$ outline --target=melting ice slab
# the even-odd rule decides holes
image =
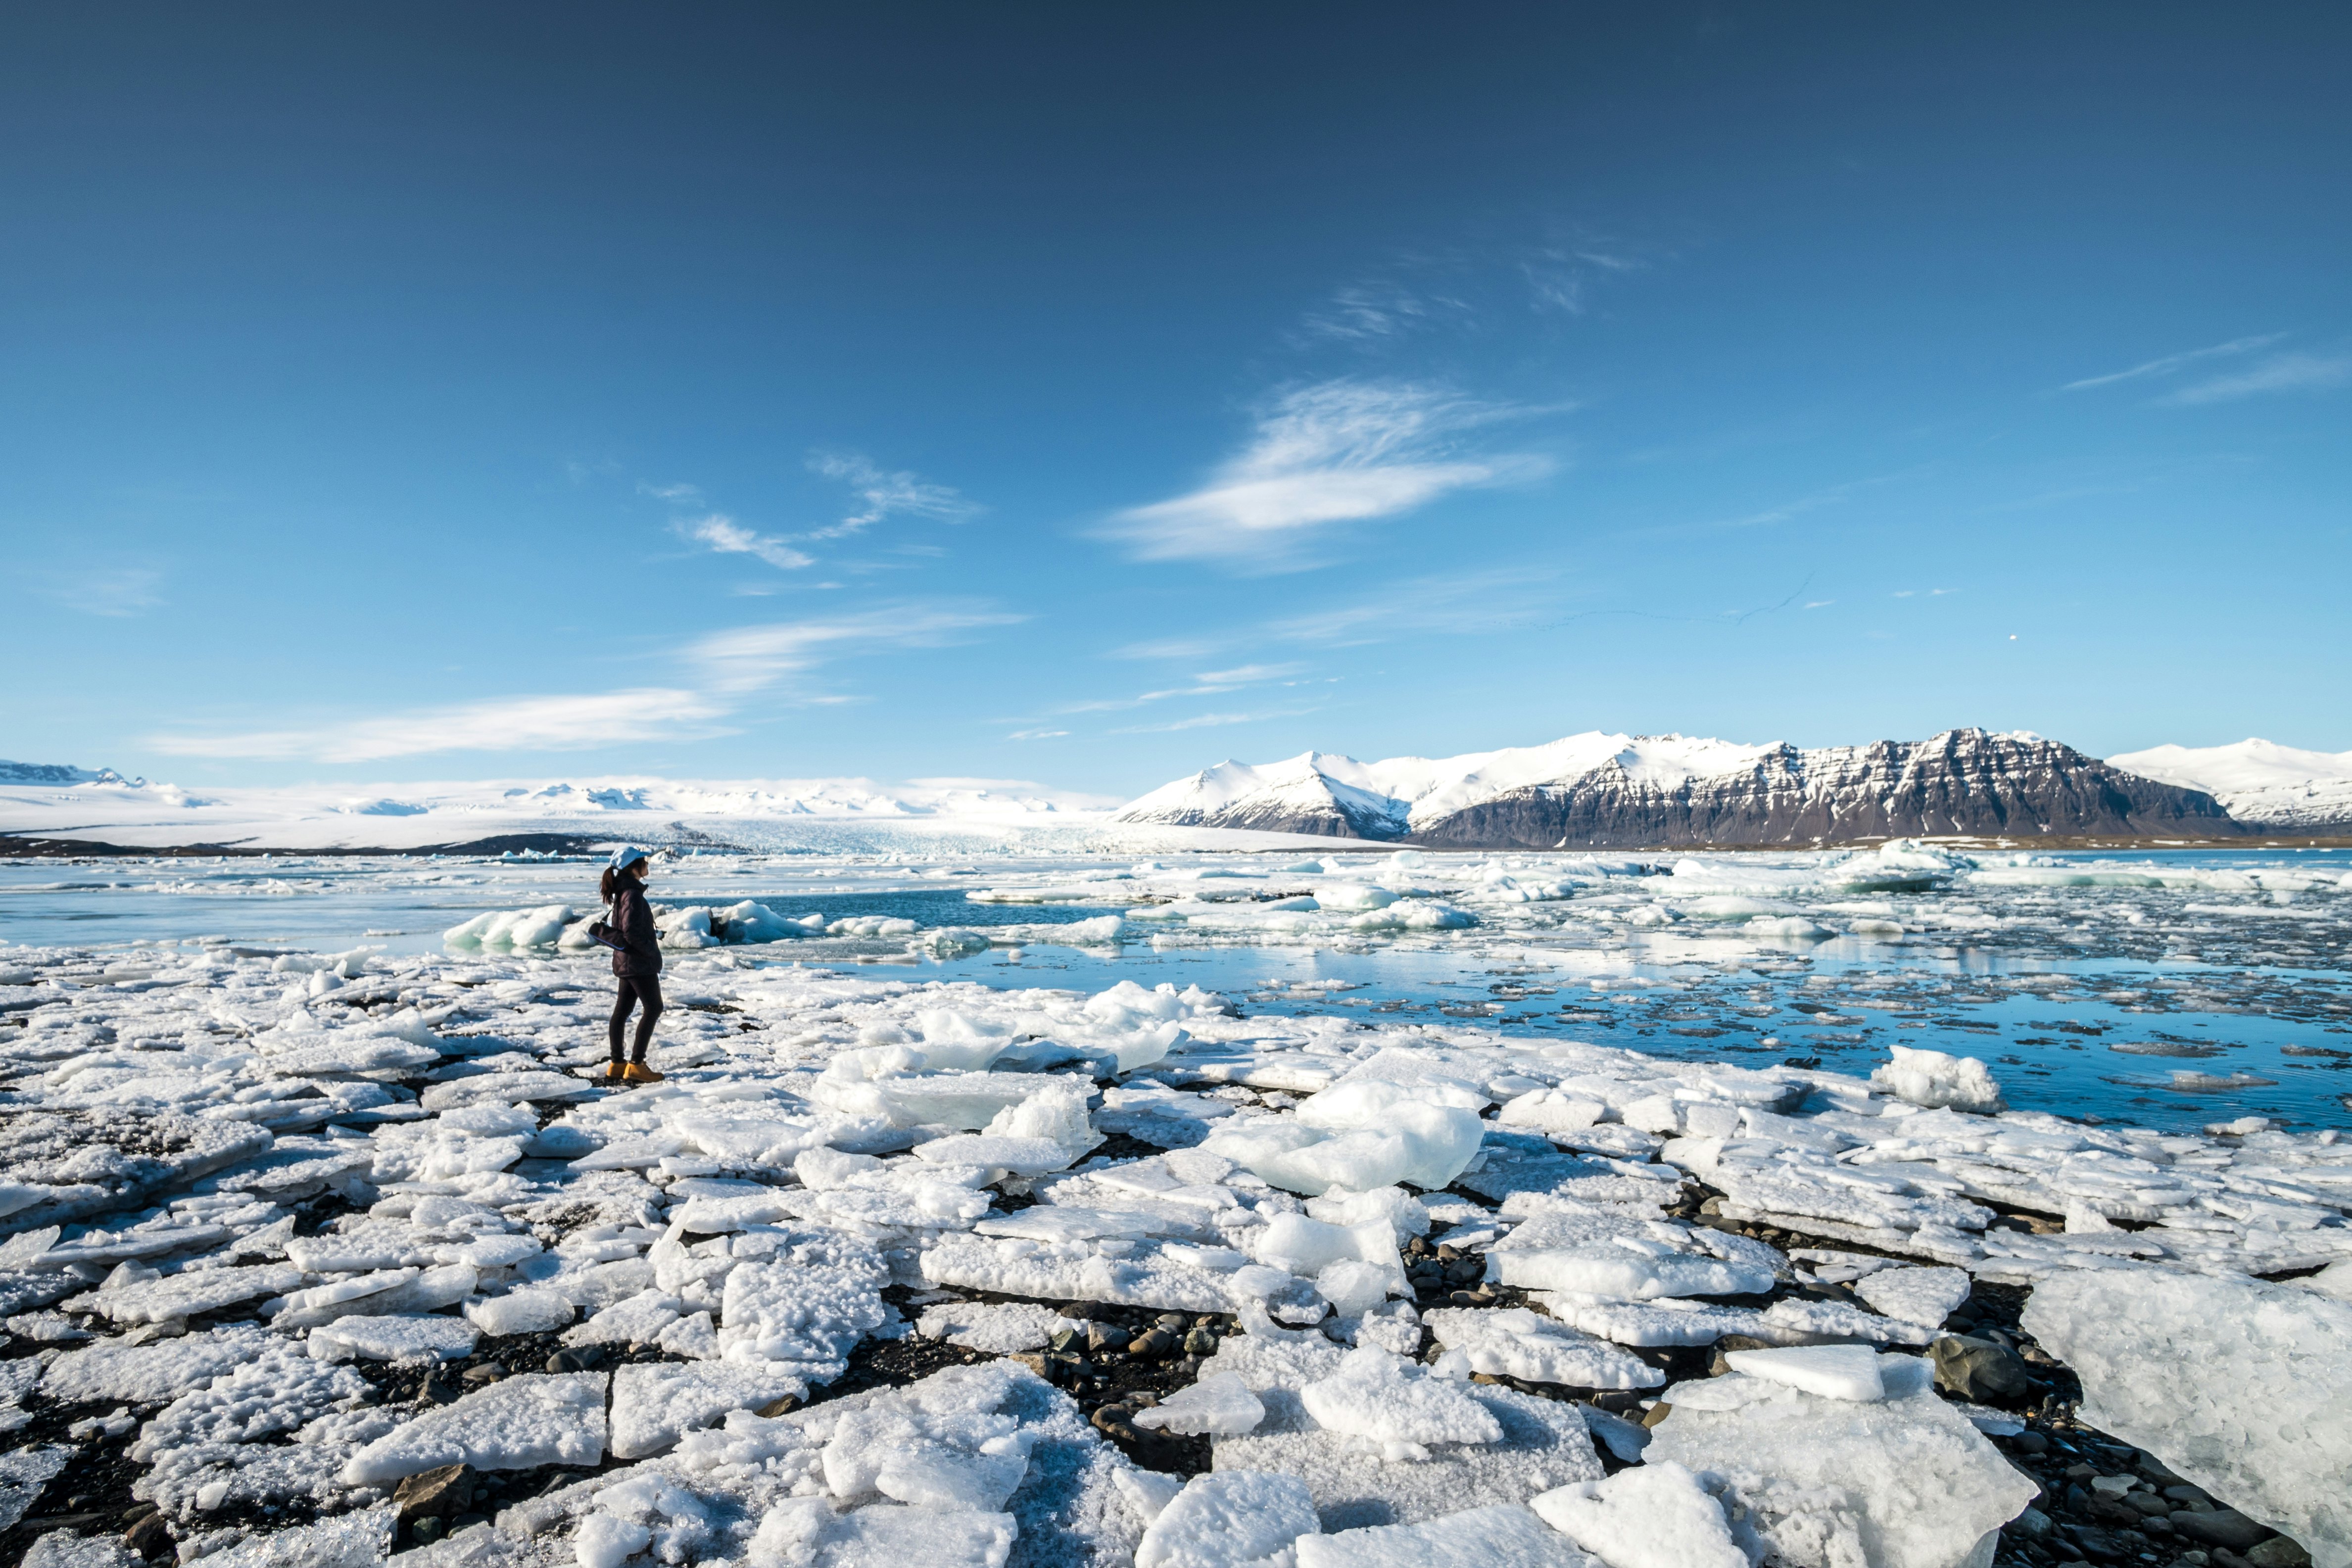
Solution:
[[[1670,1416],[1654,1428],[1643,1458],[1723,1476],[1759,1535],[1792,1561],[1869,1563],[1872,1568],[1988,1568],[2000,1527],[2024,1509],[2039,1489],[2007,1462],[1961,1414],[1926,1390],[1870,1402],[1824,1397],[1740,1375],[1669,1388]],[[1924,1379],[1885,1376],[1900,1356],[1881,1363],[1881,1384],[1924,1385]]]
[[[602,1373],[515,1375],[423,1416],[361,1449],[347,1462],[341,1478],[347,1485],[383,1485],[425,1470],[463,1462],[480,1469],[531,1469],[549,1464],[593,1466],[601,1460],[606,1438],[606,1375]]]
[[[1748,1557],[1735,1543],[1719,1501],[1685,1469],[1668,1460],[1622,1471],[1607,1479],[1562,1487],[1532,1500],[1534,1512],[1580,1546],[1601,1555],[1611,1568],[1748,1568]]]
[[[2079,1374],[2084,1387],[2085,1420],[2147,1450],[2219,1500],[2295,1539],[2321,1568],[2352,1565],[2352,1307],[2292,1284],[2137,1270],[2082,1270],[2039,1285],[2021,1318],[2027,1332]]]
[[[1364,1527],[1331,1535],[1302,1535],[1297,1544],[1297,1568],[1605,1568],[1520,1505],[1497,1505],[1468,1511],[1422,1524]],[[1746,1559],[1740,1556],[1738,1568],[1746,1568]]]

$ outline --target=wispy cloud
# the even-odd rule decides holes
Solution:
[[[675,517],[670,527],[683,538],[703,545],[717,553],[750,555],[778,570],[797,570],[817,564],[817,557],[797,547],[852,538],[894,515],[920,516],[949,522],[963,522],[982,509],[950,487],[926,482],[911,472],[884,470],[858,453],[819,451],[809,455],[809,470],[849,486],[855,504],[835,523],[796,533],[761,533],[722,513]],[[639,493],[680,507],[705,505],[704,491],[691,483],[659,485],[640,482]],[[915,553],[924,547],[903,547],[903,553]]]
[[[360,762],[457,750],[568,750],[708,735],[728,708],[705,694],[679,688],[634,688],[597,694],[520,696],[437,707],[310,728],[222,735],[160,735],[150,744],[167,754],[216,758],[310,759],[331,763]]]
[[[760,691],[847,652],[942,645],[974,629],[1014,623],[1024,617],[966,604],[888,606],[836,618],[740,628],[709,634],[688,647],[686,660],[701,674],[700,685],[718,693],[739,694]]]
[[[1621,275],[1645,269],[1651,263],[1633,246],[1615,242],[1595,241],[1545,246],[1524,256],[1518,264],[1531,306],[1536,311],[1581,316],[1587,308],[1588,295],[1598,275]]]
[[[186,756],[360,762],[453,751],[559,751],[695,738],[728,732],[724,723],[757,694],[797,685],[796,678],[825,663],[855,654],[942,644],[967,632],[1021,620],[975,604],[890,605],[849,617],[732,629],[703,637],[679,652],[691,679],[677,685],[633,687],[600,693],[519,695],[438,706],[301,728],[225,734],[165,734],[150,739],[158,751]],[[800,701],[836,701],[828,695],[793,690]]]
[[[1203,714],[1165,723],[1127,727],[1111,730],[1108,733],[1121,735],[1167,733],[1259,722],[1271,719],[1301,716],[1321,710],[1317,707],[1297,707],[1256,712]]]
[[[2219,377],[2179,390],[2156,401],[2167,406],[2193,406],[2234,401],[2269,393],[2328,390],[2352,382],[2352,355],[2326,357],[2291,353],[2278,355],[2245,371]]]
[[[1011,733],[1006,738],[1017,741],[1066,737],[1071,733],[1065,729],[1041,728],[1032,728]]]
[[[113,568],[45,573],[37,578],[46,596],[65,607],[82,613],[109,618],[131,618],[164,602],[158,591],[163,579],[160,571],[144,568]]]
[[[1208,559],[1260,570],[1295,570],[1315,564],[1305,548],[1318,528],[1408,513],[1456,490],[1538,476],[1549,469],[1548,461],[1528,455],[1478,454],[1463,450],[1463,438],[1475,430],[1543,411],[1473,400],[1448,389],[1425,383],[1338,379],[1284,392],[1260,410],[1248,446],[1218,468],[1205,486],[1182,497],[1118,513],[1102,530],[1146,560]]]
[[[858,505],[834,525],[800,536],[811,541],[849,537],[899,513],[959,523],[978,514],[982,508],[949,486],[926,482],[911,472],[882,470],[863,455],[846,451],[818,452],[809,456],[810,470],[850,486]]]
[[[1055,716],[1123,711],[1171,699],[1223,695],[1255,685],[1278,682],[1294,685],[1299,684],[1287,678],[1298,675],[1306,666],[1296,663],[1273,664],[1248,664],[1227,670],[1197,674],[1192,685],[1144,692],[1127,697],[1089,701],[1067,705],[1050,710]]]
[[[1109,656],[1128,660],[1167,662],[1201,660],[1274,643],[1321,647],[1362,646],[1413,634],[1476,635],[1514,632],[1558,619],[1560,597],[1551,583],[1555,573],[1539,566],[1509,570],[1402,580],[1365,596],[1282,619],[1175,639],[1141,642],[1111,649]],[[1298,666],[1276,665],[1286,673]]]
[[[1558,597],[1549,585],[1549,573],[1539,568],[1411,580],[1363,598],[1266,623],[1260,634],[1273,641],[1322,646],[1360,646],[1413,634],[1484,635],[1520,630],[1550,620],[1559,613]]]
[[[684,538],[706,544],[718,554],[750,554],[780,570],[798,570],[815,565],[815,558],[795,549],[780,537],[758,534],[722,514],[713,514],[699,519],[677,521],[672,525]]]
[[[1395,340],[1448,319],[1462,319],[1473,313],[1470,304],[1448,295],[1421,292],[1393,280],[1377,280],[1349,285],[1336,291],[1326,305],[1309,312],[1301,322],[1299,336],[1306,340],[1326,340],[1363,344]]]
[[[2201,349],[2163,356],[2122,371],[2071,382],[2058,389],[2063,392],[2078,392],[2135,381],[2168,376],[2190,365],[2211,360],[2252,352],[2282,340],[2286,334],[2274,333],[2240,338]]]
[[[1755,512],[1719,520],[1716,527],[1741,528],[1762,527],[1789,521],[1818,509],[1841,504],[1858,494],[1905,477],[1918,470],[1878,476],[1832,485]]]

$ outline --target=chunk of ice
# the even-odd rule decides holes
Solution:
[[[577,1310],[571,1301],[556,1291],[523,1288],[467,1305],[466,1317],[483,1333],[494,1337],[551,1331],[572,1323]]]
[[[310,1355],[320,1361],[345,1361],[355,1357],[390,1362],[427,1354],[442,1362],[462,1359],[472,1353],[480,1332],[474,1324],[458,1318],[433,1316],[362,1315],[346,1317],[311,1330],[308,1341]]]
[[[1523,1506],[1496,1505],[1464,1511],[1418,1524],[1362,1527],[1328,1535],[1302,1535],[1297,1542],[1297,1568],[1617,1568],[1599,1563]],[[1734,1561],[1745,1568],[1743,1555]]]
[[[606,1437],[606,1375],[600,1373],[512,1375],[418,1418],[362,1448],[347,1461],[341,1474],[346,1486],[381,1485],[428,1469],[464,1462],[480,1469],[520,1469],[550,1465],[593,1466],[603,1458]]]
[[[735,1409],[757,1410],[780,1399],[805,1397],[809,1385],[789,1368],[709,1362],[629,1364],[614,1373],[610,1446],[614,1458],[632,1460],[667,1450],[688,1433],[709,1427]]]
[[[1802,1542],[1818,1561],[1843,1561],[1822,1553],[1822,1542],[1842,1519],[1852,1520],[1854,1542],[1872,1568],[1957,1568],[1990,1562],[1992,1534],[2037,1496],[2037,1486],[2012,1468],[1963,1416],[1930,1393],[1869,1403],[1822,1398],[1790,1389],[1731,1408],[1709,1410],[1677,1403],[1654,1430],[1644,1458],[1649,1465],[1669,1460],[1695,1472],[1729,1477],[1761,1535],[1770,1542],[1784,1529],[1790,1558]],[[1753,1379],[1726,1378],[1698,1384],[1699,1388]]]
[[[1664,1382],[1664,1375],[1634,1356],[1558,1321],[1523,1309],[1436,1309],[1423,1319],[1442,1346],[1464,1353],[1473,1372],[1589,1388],[1623,1390],[1654,1387]]]
[[[750,1561],[761,1568],[1003,1568],[1020,1531],[1012,1514],[876,1504],[837,1517],[819,1498],[793,1498],[771,1508],[754,1541]]]
[[[1252,1430],[1265,1418],[1265,1407],[1237,1374],[1224,1373],[1208,1376],[1134,1416],[1133,1424],[1149,1430],[1163,1430],[1181,1435],[1234,1435]]]
[[[245,1540],[203,1560],[215,1568],[376,1568],[389,1554],[398,1520],[396,1507],[385,1505],[268,1535]]]
[[[1906,1267],[1879,1270],[1860,1280],[1853,1287],[1856,1294],[1885,1315],[1933,1329],[1938,1327],[1969,1295],[1973,1284],[1967,1271],[1952,1268]]]
[[[1982,1060],[1895,1045],[1890,1046],[1891,1061],[1876,1069],[1871,1076],[1872,1087],[1915,1105],[1987,1114],[2004,1109],[2000,1089]]]
[[[1391,1458],[1426,1458],[1425,1446],[1433,1443],[1484,1444],[1500,1441],[1504,1433],[1493,1415],[1452,1380],[1429,1376],[1421,1366],[1378,1346],[1361,1346],[1349,1353],[1331,1377],[1306,1385],[1298,1393],[1303,1408],[1326,1430],[1359,1437],[1383,1447]]]
[[[945,1302],[925,1308],[916,1326],[919,1334],[998,1355],[1034,1350],[1047,1343],[1054,1333],[1071,1322],[1052,1309],[1032,1302],[1005,1303]]]
[[[1541,1519],[1614,1568],[1748,1568],[1748,1556],[1736,1544],[1721,1504],[1685,1467],[1667,1460],[1625,1469],[1601,1481],[1574,1484],[1539,1496],[1529,1505]]]
[[[1194,1476],[1147,1528],[1135,1553],[1136,1568],[1240,1568],[1287,1557],[1297,1539],[1321,1529],[1307,1485],[1294,1476],[1235,1469]]]
[[[1887,1397],[1876,1351],[1860,1345],[1815,1345],[1808,1346],[1727,1352],[1724,1359],[1737,1372],[1828,1398],[1854,1402],[1878,1402]]]
[[[2082,1377],[2084,1421],[2153,1453],[2177,1472],[2235,1509],[2295,1539],[2322,1568],[2352,1565],[2352,1492],[2345,1486],[2347,1456],[2352,1456],[2352,1307],[2293,1285],[2141,1269],[2074,1270],[2037,1284],[2021,1318],[2024,1329]]]

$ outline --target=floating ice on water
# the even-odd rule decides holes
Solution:
[[[1748,1557],[1736,1543],[1721,1504],[1686,1469],[1667,1459],[1623,1470],[1605,1479],[1564,1487],[1533,1499],[1529,1506],[1542,1520],[1583,1548],[1600,1556],[1610,1568],[1748,1568]]]
[[[566,927],[580,918],[569,905],[552,904],[527,910],[490,912],[471,918],[443,932],[443,940],[452,946],[490,949],[508,949],[553,946],[563,935]]]
[[[1972,1057],[1957,1057],[1943,1052],[1890,1045],[1892,1061],[1873,1071],[1872,1085],[1912,1104],[1931,1108],[1946,1108],[1977,1113],[1991,1113],[2004,1108],[2000,1089],[1983,1061]]]
[[[2352,1502],[2343,1482],[2352,1450],[2352,1308],[2291,1285],[2131,1269],[2076,1270],[2037,1284],[2021,1320],[2027,1332],[2082,1377],[2084,1419],[2145,1448],[2219,1500],[2295,1539],[2323,1568],[2352,1564]]]

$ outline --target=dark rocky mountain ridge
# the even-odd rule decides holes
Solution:
[[[1762,748],[1734,769],[1684,775],[1611,759],[1576,776],[1507,788],[1433,814],[1314,769],[1276,788],[1193,809],[1166,800],[1173,786],[1120,812],[1120,820],[1293,832],[1454,849],[1530,850],[1729,845],[1788,847],[1913,836],[2101,837],[2226,839],[2261,831],[2237,821],[2209,793],[2147,779],[2043,737],[1958,728],[1921,741],[1807,749],[1784,744]],[[1626,752],[1640,762],[1638,738]]]

